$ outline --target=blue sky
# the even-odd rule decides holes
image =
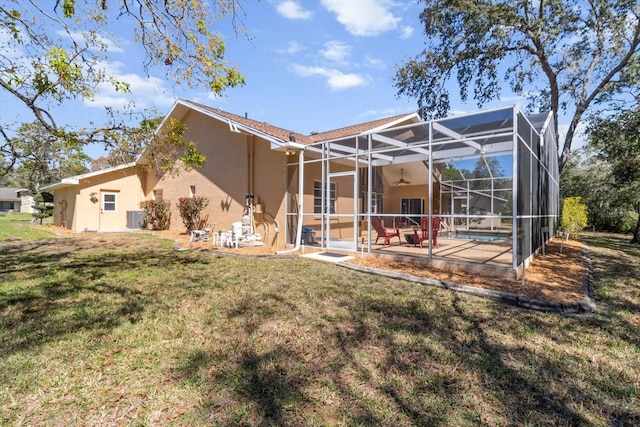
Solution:
[[[93,100],[71,103],[53,110],[59,124],[67,124],[77,127],[88,127],[91,121],[99,125],[106,106],[118,107],[133,100],[138,108],[155,108],[160,115],[166,114],[176,98],[186,98],[241,115],[306,134],[315,131],[324,131],[402,113],[411,113],[417,109],[416,100],[398,97],[391,81],[397,66],[419,53],[423,48],[425,41],[419,17],[422,7],[413,0],[294,0],[244,0],[242,4],[246,15],[242,18],[250,41],[236,36],[228,19],[214,29],[223,34],[227,47],[226,59],[229,64],[237,66],[246,79],[246,86],[228,89],[222,96],[216,96],[202,89],[192,90],[185,86],[176,86],[164,77],[161,70],[152,70],[148,77],[142,69],[143,51],[130,40],[131,32],[126,22],[121,23],[121,30],[113,29],[110,63],[105,65],[108,70],[130,84],[131,94],[122,94],[105,85]],[[505,89],[503,98],[482,108],[525,103]],[[476,110],[473,100],[464,105],[454,98],[452,104],[452,114]],[[104,154],[104,150],[94,147],[87,151],[93,158]],[[18,112],[5,105],[0,112],[4,116]],[[26,116],[15,118],[24,122],[33,120]]]

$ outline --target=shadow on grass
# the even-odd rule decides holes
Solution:
[[[593,319],[593,324],[606,330],[611,334],[617,336],[630,343],[640,350],[640,339],[637,322],[632,322],[633,316],[629,315],[640,312],[640,245],[630,244],[627,238],[604,235],[590,234],[584,238],[595,258],[593,263],[596,300],[600,308]]]
[[[411,302],[400,303],[376,298],[361,300],[352,308],[358,321],[347,335],[339,331],[335,335],[343,355],[349,362],[349,367],[356,370],[355,378],[366,379],[368,387],[377,389],[381,402],[394,402],[388,407],[408,418],[411,424],[422,425],[456,424],[481,425],[507,424],[512,425],[589,425],[594,421],[579,407],[584,403],[598,406],[597,411],[612,425],[639,425],[640,411],[623,403],[633,401],[636,392],[632,372],[619,372],[616,368],[607,373],[602,366],[593,376],[585,374],[594,381],[585,388],[583,373],[574,368],[583,363],[582,369],[592,369],[591,365],[573,355],[551,352],[519,342],[504,342],[495,339],[496,330],[503,329],[492,318],[469,307],[469,299],[452,292],[450,304],[434,308]],[[526,329],[529,340],[562,338],[562,331],[552,326],[561,319],[541,319],[542,314],[529,315],[520,309],[508,308],[508,329]],[[361,407],[359,412],[350,413],[350,422],[381,425],[386,423],[387,411],[371,411]],[[386,349],[386,357],[377,369],[372,369],[370,360],[361,354],[371,347]],[[341,382],[342,397],[353,401],[360,400],[351,383]],[[398,345],[397,336],[426,340],[419,344]],[[480,400],[486,399],[485,404],[470,404],[468,395],[477,393]],[[582,345],[589,340],[589,329],[586,321],[583,340]],[[576,324],[583,320],[566,319],[567,323]],[[383,325],[378,329],[369,328],[369,324]],[[381,372],[386,374],[381,380]]]
[[[618,346],[616,330],[632,326],[623,314],[597,319],[530,312],[447,291],[425,288],[406,294],[397,281],[346,273],[339,279],[332,268],[321,267],[308,272],[320,290],[306,297],[335,300],[331,310],[309,315],[302,304],[270,290],[236,298],[237,303],[220,315],[227,332],[215,349],[188,351],[177,370],[178,376],[198,386],[203,395],[198,417],[212,423],[264,425],[551,425],[639,425],[640,412],[630,404],[636,397],[632,372],[612,360],[593,368],[594,358],[607,358],[591,347],[594,339],[604,346]],[[610,304],[609,310],[632,309],[622,298],[625,288],[614,290],[602,304]],[[628,351],[638,340],[626,329],[622,351]],[[285,329],[287,318],[306,319],[293,329]],[[293,337],[283,345],[282,334]],[[598,262],[610,262],[598,256]]]
[[[146,306],[162,304],[153,290],[138,286],[136,273],[142,269],[164,268],[171,269],[177,265],[200,262],[197,258],[175,253],[166,249],[150,247],[133,248],[116,251],[117,244],[87,243],[86,239],[67,239],[46,241],[17,243],[3,246],[0,261],[5,267],[0,276],[0,354],[7,355],[42,345],[73,333],[84,331],[100,334],[126,322],[135,323],[141,319]]]
[[[291,418],[287,414],[308,400],[302,388],[306,383],[301,371],[298,375],[287,368],[292,365],[302,363],[297,354],[284,346],[276,345],[270,351],[259,354],[252,348],[241,350],[234,357],[233,366],[221,364],[225,358],[221,355],[200,350],[190,353],[174,372],[178,377],[187,379],[208,389],[200,405],[200,418],[213,423],[223,417],[223,425],[287,425]],[[216,385],[217,390],[213,390],[212,384]]]

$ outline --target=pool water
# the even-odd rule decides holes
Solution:
[[[509,236],[505,235],[493,234],[489,234],[459,233],[454,234],[447,234],[439,235],[438,238],[460,239],[469,240],[490,241],[503,240],[508,238]]]

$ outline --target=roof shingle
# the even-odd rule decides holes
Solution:
[[[227,112],[218,108],[211,107],[195,102],[187,100],[180,101],[192,105],[228,119],[234,122],[247,126],[283,141],[290,141],[290,135],[293,134],[296,142],[304,145],[356,135],[399,120],[412,116],[412,113],[398,115],[328,131],[316,133],[309,135],[302,134],[291,130],[278,127],[265,122],[262,122]]]

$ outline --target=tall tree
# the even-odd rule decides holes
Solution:
[[[633,238],[631,243],[640,244],[640,108],[624,111],[613,117],[607,118],[594,118],[589,135],[589,144],[595,151],[598,158],[609,165],[612,184],[610,190],[605,196],[616,206],[623,207],[634,210],[638,216]]]
[[[515,94],[528,96],[531,110],[552,110],[555,114],[554,129],[559,136],[558,115],[567,111],[571,118],[559,156],[560,171],[568,160],[576,130],[588,111],[622,102],[638,103],[640,99],[640,7],[637,0],[519,0],[507,2],[492,0],[421,0],[426,6],[420,16],[427,39],[425,50],[398,68],[393,80],[399,95],[417,96],[419,108],[424,117],[444,116],[450,110],[450,94],[446,84],[455,77],[458,83],[461,99],[466,102],[470,93],[480,106],[500,97],[504,79]]]
[[[58,134],[47,131],[40,122],[21,125],[16,136],[12,138],[5,144],[19,161],[14,166],[11,175],[12,182],[15,186],[27,188],[36,193],[41,185],[59,180],[67,176],[80,174],[88,171],[85,164],[89,159],[75,141],[72,134],[63,132]]]
[[[162,68],[167,77],[180,84],[207,88],[215,93],[221,93],[227,88],[243,84],[244,78],[235,67],[228,65],[225,60],[225,44],[222,36],[211,30],[221,19],[231,15],[236,32],[242,32],[240,0],[214,0],[207,2],[184,0],[167,1],[163,0],[59,0],[47,2],[36,0],[0,0],[0,91],[22,103],[48,132],[59,136],[63,128],[54,117],[55,107],[71,99],[92,99],[99,85],[110,84],[118,91],[129,92],[129,82],[119,80],[108,71],[109,53],[114,39],[109,33],[110,28],[121,27],[130,28],[132,37],[144,48],[145,56],[140,59],[147,73],[156,67]],[[111,119],[107,125],[78,134],[77,144],[98,142],[115,146],[126,138],[118,137],[129,130],[113,110],[108,110]],[[15,164],[16,159],[9,154],[9,142],[17,124],[0,123],[1,142],[7,165]]]
[[[588,207],[588,213],[589,225],[595,229],[601,231],[620,232],[625,230],[626,211],[617,206],[616,202],[608,196],[615,188],[611,171],[611,166],[596,155],[591,147],[587,146],[572,152],[560,176],[560,196],[561,200],[571,197],[579,197]]]
[[[175,119],[167,120],[160,132],[155,132],[164,120],[163,116],[143,120],[138,127],[133,127],[125,134],[117,133],[111,137],[119,141],[118,145],[112,148],[106,157],[102,157],[91,161],[91,170],[99,170],[136,161],[141,168],[148,170],[154,169],[161,174],[177,175],[184,170],[202,166],[207,158],[197,151],[195,142],[186,140],[184,136],[187,129],[185,124]],[[177,158],[181,162],[176,162]]]

